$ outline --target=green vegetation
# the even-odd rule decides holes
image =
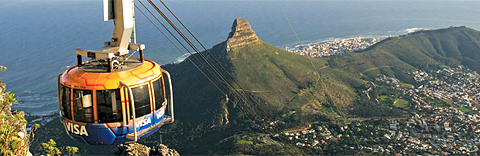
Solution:
[[[467,108],[463,107],[461,107],[457,108],[457,109],[467,114],[472,114],[470,115],[476,114],[476,112]]]
[[[51,139],[46,143],[42,143],[42,146],[45,151],[46,154],[47,152],[47,156],[60,155],[63,153],[59,151],[61,150],[56,147],[56,142],[52,139]]]
[[[257,97],[268,103],[269,110],[276,112],[280,109],[293,97],[302,89],[308,89],[318,82],[318,73],[314,70],[312,65],[309,61],[309,58],[284,51],[262,41],[255,44],[250,44],[232,49],[228,51],[235,77],[243,87]],[[326,62],[316,59],[311,59],[317,69],[324,67]]]
[[[12,105],[18,102],[17,101],[14,97],[15,97],[15,94],[10,92],[6,92],[5,94],[4,92],[3,98],[3,102],[0,102],[0,112],[2,112]]]
[[[69,156],[71,155],[75,155],[78,151],[79,150],[77,147],[69,146],[64,147],[66,148],[61,148],[65,150],[63,150],[62,150],[55,146],[58,144],[52,139],[49,140],[49,141],[45,143],[41,143],[43,149],[47,156],[61,155],[64,154],[68,153]],[[61,152],[63,151],[63,153]]]
[[[297,55],[277,48],[263,41],[256,43],[243,46],[231,49],[227,52],[232,64],[232,69],[235,77],[246,90],[266,104],[262,106],[274,114],[278,112],[287,112],[291,110],[299,110],[303,109],[305,113],[320,113],[327,116],[332,119],[344,116],[346,108],[354,103],[355,99],[358,95],[355,90],[365,84],[365,81],[359,78],[358,76],[340,69],[330,68],[326,59],[318,59]]]
[[[7,70],[7,68],[5,67],[0,65],[0,73]],[[0,84],[2,81],[1,76],[0,78]]]
[[[378,100],[381,102],[391,101],[391,98],[389,96],[385,95],[382,95],[378,97]]]
[[[444,29],[418,32],[413,34],[396,37],[385,40],[361,52],[347,54],[333,57],[329,62],[333,67],[341,68],[354,73],[361,73],[371,78],[378,77],[384,75],[397,78],[404,82],[408,83],[412,81],[407,73],[415,69],[419,69],[423,70],[434,69],[447,65],[452,66],[464,65],[478,72],[480,69],[480,62],[476,61],[480,59],[480,53],[474,53],[480,50],[480,32],[464,27],[453,27]]]
[[[78,151],[79,149],[76,147],[71,146],[67,146],[66,149],[68,154],[71,155],[75,155]]]
[[[413,87],[413,85],[407,83],[403,83],[400,85],[404,88],[412,89]]]
[[[2,100],[0,102],[0,151],[1,155],[27,155],[29,147],[33,140],[33,133],[40,127],[36,123],[28,135],[27,135],[24,127],[27,123],[24,117],[23,113],[12,113],[10,107],[12,105],[16,103],[15,94],[10,92],[3,93],[5,87],[0,83],[0,87],[2,87],[0,94]],[[6,70],[7,68],[3,66],[0,66],[0,72]]]
[[[248,135],[238,136],[234,136],[231,140],[236,143],[231,147],[228,147],[232,153],[236,153],[241,152],[242,154],[251,155],[284,155],[287,153],[285,152],[286,148],[285,148],[280,147],[283,146],[276,141],[271,139],[270,137],[261,135],[254,134],[250,134]]]
[[[452,106],[452,103],[445,100],[434,98],[435,99],[431,98],[427,98],[426,101],[426,102],[434,105],[438,107],[448,107]]]
[[[29,133],[30,134],[25,134],[26,132],[25,126],[27,122],[24,117],[23,112],[12,113],[10,106],[18,102],[15,98],[15,94],[10,92],[0,92],[0,110],[1,115],[0,116],[0,151],[1,155],[27,155],[34,141],[34,134],[40,126],[39,124],[34,124]],[[60,155],[61,153],[59,149],[55,147],[56,143],[52,139],[46,143],[42,143],[43,148],[45,148],[47,155]],[[73,155],[78,152],[78,147],[73,147],[67,146],[66,150],[69,155]],[[0,72],[5,71],[7,68],[3,66],[0,66]],[[4,91],[4,86],[0,83],[1,91]],[[51,136],[40,136],[43,137],[53,137]]]
[[[397,99],[397,101],[395,101],[394,106],[401,108],[405,108],[409,106],[410,106],[410,105],[409,101],[402,99]]]
[[[240,140],[236,143],[239,144],[246,144],[253,145],[253,142],[251,141],[244,140]]]
[[[4,155],[14,155],[21,154],[19,155],[25,154],[26,156],[26,149],[28,149],[28,144],[24,145],[24,141],[22,137],[18,136],[18,133],[22,130],[23,126],[27,123],[26,121],[21,114],[17,114],[12,116],[1,115],[0,118],[1,131],[0,138],[0,152]]]
[[[370,91],[371,100],[364,96],[360,97],[356,104],[352,107],[353,109],[349,111],[349,114],[355,115],[360,117],[373,118],[381,117],[384,118],[398,118],[405,117],[408,113],[398,107],[394,106],[396,99],[399,99],[399,95],[391,87],[379,86],[382,84],[378,84],[376,89],[375,88]]]

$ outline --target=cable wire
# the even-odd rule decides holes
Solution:
[[[215,76],[213,76],[213,74],[196,58],[194,54],[193,54],[189,51],[188,50],[176,37],[171,31],[167,28],[166,27],[150,10],[139,0],[139,1],[144,7],[144,8],[148,10],[152,16],[154,16],[157,20],[177,41],[178,42],[183,46],[200,65],[208,72],[209,72],[210,75],[216,79],[219,84],[227,90],[223,85],[224,84],[220,83],[218,79],[217,80]],[[247,113],[244,107],[246,107],[241,105],[240,104],[241,109],[245,112]],[[250,108],[248,109],[252,110],[254,109]],[[236,95],[240,97],[242,96],[238,95]],[[249,113],[247,114],[251,114],[253,113]],[[254,116],[256,115],[251,115]],[[201,54],[200,52],[199,54]],[[224,95],[226,95],[225,93]],[[243,101],[245,101],[244,99]],[[250,112],[252,112],[251,110]]]
[[[286,13],[281,5],[280,6],[279,0],[276,0],[277,4],[281,10],[285,18],[291,29],[295,35],[300,45],[301,43],[302,45],[302,42],[294,28],[289,19]],[[316,67],[311,60],[311,58],[308,58],[309,61],[313,68],[317,73],[318,80],[317,78],[317,85],[319,81],[321,77],[320,73],[321,75],[320,71],[318,71]]]
[[[158,31],[160,31],[163,36],[167,38],[167,39],[171,44],[175,46],[175,48],[185,56],[187,55],[187,54],[180,49],[163,31],[145,14],[136,4],[135,6],[142,14],[143,15],[148,19],[150,23],[154,25]],[[185,58],[194,65],[202,74],[203,75],[224,95],[226,94],[208,77],[188,56]]]
[[[248,95],[248,94],[243,87],[221,64],[210,52],[193,34],[183,23],[169,8],[162,0],[159,0],[164,6],[179,22],[189,33],[202,47],[211,57],[223,70],[236,84],[236,85],[240,87],[240,88],[244,94]],[[264,110],[251,96],[246,96],[252,101],[253,101],[256,106],[266,115],[268,115]],[[271,119],[266,119],[269,120]],[[148,0],[150,1],[152,0]]]
[[[254,100],[252,96],[247,93],[246,92],[242,85],[240,85],[238,81],[235,79],[233,77],[219,62],[217,59],[215,59],[208,49],[206,49],[204,45],[203,45],[183,23],[168,7],[162,0],[158,0],[164,5],[164,7],[168,9],[169,11],[177,20],[190,34],[202,47],[215,61],[227,74],[242,90],[245,95],[263,112],[267,117],[263,116],[262,118],[268,120],[262,120],[266,122],[271,121],[271,119],[269,115],[263,109],[258,103],[256,100]],[[274,124],[274,128],[281,132],[281,130],[275,122],[273,122]],[[317,72],[315,65],[314,67],[313,64],[313,63],[310,61],[312,65]],[[163,15],[162,15],[165,19],[167,17]],[[176,26],[172,25],[172,27],[176,28]],[[168,23],[172,24],[171,22]],[[149,0],[150,3],[151,0]]]
[[[247,113],[251,115],[258,121],[259,121],[257,117],[260,117],[260,122],[267,123],[272,120],[269,116],[252,96],[253,95],[248,94],[243,87],[225,68],[195,36],[168,7],[165,3],[161,0],[160,1],[169,11],[181,24],[189,33],[202,47],[209,55],[228,76],[232,80],[235,82],[238,87],[240,87],[243,92],[243,94],[239,92],[235,88],[228,80],[209,60],[203,53],[199,51],[196,47],[175,25],[151,0],[147,0],[157,11],[170,25],[187,43],[207,64],[222,81],[227,84],[227,87],[231,89],[229,90],[240,98],[239,100],[244,102],[245,105],[239,105],[243,112]],[[218,83],[224,87],[218,79],[201,63],[196,59],[195,55],[191,54],[191,53],[165,26],[140,0],[138,1],[149,11],[151,15],[155,17],[157,20],[185,49],[202,65],[204,69],[210,73],[210,75],[216,79]],[[275,122],[273,122],[274,124],[273,128],[277,129],[276,133],[281,132],[281,130]],[[256,105],[252,107],[248,106],[249,100]],[[257,112],[253,107],[259,108],[263,112],[261,113]],[[283,141],[281,142],[286,142],[280,137],[278,138]],[[274,134],[268,129],[265,131],[270,131],[269,133]],[[166,35],[160,30],[165,37]],[[194,65],[196,64],[189,59]],[[200,70],[198,66],[195,67]],[[154,23],[149,19],[152,24]],[[204,73],[204,76],[208,77]],[[297,34],[297,39],[299,39],[298,36]],[[179,50],[184,54],[183,51]],[[310,61],[312,65],[314,64]],[[179,49],[177,45],[177,49]],[[286,149],[284,145],[285,150]]]
[[[152,0],[148,0],[148,1],[157,11],[170,25],[171,27],[175,29],[175,30],[199,55],[209,66],[227,85],[234,93],[238,94],[238,93],[235,88],[228,80],[224,75],[220,73],[220,72],[208,59],[204,54],[199,51],[196,47],[178,28],[156,5]],[[214,57],[213,57],[210,52],[211,59],[212,58],[217,61],[218,66],[222,67],[227,74],[229,75],[232,80],[236,81]],[[247,95],[249,95],[245,93],[245,97],[246,96],[249,98],[252,98],[248,96]],[[254,113],[255,112],[256,112],[256,109],[252,109]],[[258,113],[257,114],[261,115],[262,114]],[[238,84],[240,87],[242,86]],[[242,97],[244,96],[240,96],[238,97]],[[247,101],[249,100],[245,100],[243,101]],[[250,100],[254,101],[253,99]],[[262,111],[264,110],[262,109],[261,109]]]

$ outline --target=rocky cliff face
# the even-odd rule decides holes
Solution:
[[[24,118],[24,112],[13,110],[11,108],[11,104],[16,103],[11,100],[11,94],[4,93],[6,89],[6,85],[0,82],[0,118],[3,118],[0,121],[0,129],[2,129],[2,135],[0,135],[0,151],[1,151],[0,155],[6,154],[7,155],[33,155],[29,151],[29,136],[27,136],[26,125],[26,121]]]
[[[0,103],[3,103],[4,99],[3,100],[4,91],[6,87],[6,85],[5,84],[0,82]]]
[[[237,18],[234,22],[232,27],[232,31],[230,32],[228,37],[227,40],[227,49],[233,48],[253,43],[255,43],[260,40],[259,39],[256,34],[252,29],[250,25],[247,20],[241,18]]]

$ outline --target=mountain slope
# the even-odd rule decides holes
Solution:
[[[314,90],[325,92],[321,94],[340,94],[345,97],[336,96],[332,96],[330,100],[337,101],[345,106],[350,105],[356,95],[352,86],[362,85],[363,81],[348,73],[328,67],[326,59],[316,59],[298,55],[277,48],[259,39],[255,34],[246,20],[240,19],[236,19],[228,40],[213,47],[210,52],[244,88],[244,90],[255,97],[259,101],[263,108],[273,114],[279,112],[282,108],[291,109],[299,109],[310,103],[321,103],[328,100],[324,99],[323,95],[307,96],[305,92]],[[211,112],[201,119],[211,118],[212,110],[218,111],[220,109],[211,109],[213,103],[218,103],[225,97],[187,60],[179,64],[165,66],[164,68],[170,71],[173,75],[174,87],[176,91],[177,116],[192,117],[191,111]],[[181,98],[185,96],[191,97],[196,100]],[[237,90],[242,91],[240,87],[235,85]],[[196,53],[191,59],[194,57],[200,57]],[[233,80],[229,79],[231,83],[235,84]],[[208,121],[214,121],[217,119],[209,119]]]
[[[346,107],[352,104],[358,95],[353,87],[363,85],[364,81],[353,75],[328,66],[326,60],[311,58],[294,54],[275,47],[259,39],[245,19],[236,19],[233,24],[232,31],[226,41],[214,46],[209,51],[232,76],[235,80],[228,77],[228,81],[233,84],[238,91],[244,91],[250,94],[271,117],[287,113],[294,110],[310,114],[321,113],[332,118],[340,117]],[[182,131],[189,129],[185,137],[191,139],[189,142],[179,141],[180,148],[191,147],[183,149],[175,148],[182,153],[186,151],[193,152],[187,154],[204,153],[211,150],[208,145],[216,144],[223,139],[236,133],[248,131],[245,123],[247,119],[252,118],[250,114],[243,113],[237,106],[243,101],[235,100],[235,94],[220,87],[227,95],[223,95],[188,59],[178,64],[171,64],[163,67],[172,73],[175,95],[176,125],[183,125]],[[206,135],[200,135],[189,128],[207,130]],[[194,57],[200,58],[199,54],[194,54],[188,58],[198,65]],[[207,52],[202,52],[211,62],[215,62]],[[219,129],[224,129],[213,136],[210,132],[216,132]],[[171,133],[177,133],[178,129],[173,128]],[[242,86],[243,90],[236,84],[235,79]],[[202,71],[212,78],[205,70],[201,67]],[[185,125],[192,127],[185,129]],[[303,126],[298,123],[294,126]],[[221,69],[217,64],[216,69]],[[227,75],[224,71],[220,73]],[[246,105],[253,105],[251,102]]]
[[[480,72],[480,62],[476,61],[480,59],[480,32],[466,27],[451,27],[445,29],[421,31],[412,34],[391,38],[384,41],[364,51],[356,53],[351,53],[346,55],[333,57],[329,62],[332,66],[344,69],[353,73],[357,73],[362,75],[366,75],[370,78],[381,76],[382,74],[395,77],[406,80],[408,79],[406,73],[418,68],[424,70],[440,67],[445,65],[453,66],[463,65]]]

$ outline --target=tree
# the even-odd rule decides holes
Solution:
[[[69,155],[75,155],[75,153],[77,153],[79,149],[76,147],[71,146],[67,146],[66,149]]]
[[[59,155],[62,154],[60,150],[56,146],[56,142],[52,139],[50,139],[47,143],[43,143],[41,144],[43,148],[47,154],[47,156]],[[78,149],[77,150],[78,152]]]
[[[0,101],[0,108],[1,108],[0,112],[2,112],[8,107],[18,102],[17,101],[14,97],[15,95],[15,94],[10,92],[6,92],[3,96],[3,101]]]
[[[51,139],[46,143],[41,143],[41,145],[43,149],[47,156],[62,155],[62,153],[65,154],[69,153],[68,154],[69,156],[76,155],[74,154],[78,153],[79,149],[80,148],[72,146],[68,146],[60,148],[59,149],[56,145],[56,142],[52,139]]]

